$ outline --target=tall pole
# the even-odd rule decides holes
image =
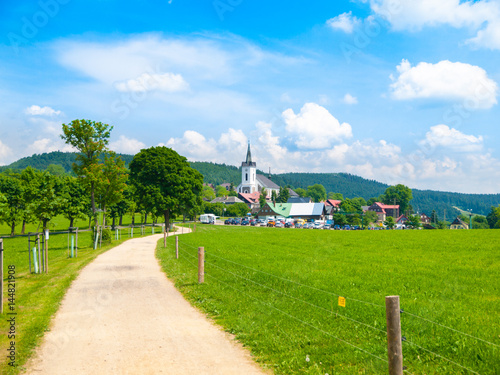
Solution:
[[[198,250],[198,283],[204,283],[204,247],[199,247]]]
[[[0,239],[0,313],[3,313],[3,281],[4,275],[3,268],[3,239]]]
[[[389,375],[403,375],[402,337],[401,335],[400,312],[400,307],[399,296],[386,296],[386,311],[387,331],[388,353]]]

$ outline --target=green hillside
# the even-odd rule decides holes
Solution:
[[[314,184],[322,184],[328,192],[341,193],[346,198],[362,197],[367,200],[381,195],[389,185],[346,173],[285,173],[271,175],[272,180],[280,186],[290,186],[294,188],[306,188]],[[470,209],[477,214],[487,215],[491,207],[500,205],[500,194],[467,194],[413,189],[413,199],[411,203],[415,210],[430,215],[434,209],[442,220],[445,215],[449,221],[461,213],[455,207],[465,211]],[[38,154],[23,158],[7,166],[0,167],[0,171],[8,169],[21,170],[29,166],[38,169],[43,170],[52,164],[62,166],[67,173],[71,173],[71,166],[76,157],[76,153],[50,152],[52,153]],[[225,182],[232,183],[236,186],[241,182],[241,169],[235,166],[205,162],[190,162],[191,166],[204,176],[204,182],[218,185]],[[126,165],[133,159],[133,155],[120,154]],[[257,173],[269,175],[261,171]]]

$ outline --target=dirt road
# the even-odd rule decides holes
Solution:
[[[265,373],[252,360],[247,352],[226,333],[216,327],[186,301],[161,271],[154,254],[156,243],[163,235],[156,235],[145,238],[132,239],[101,255],[83,270],[68,291],[59,310],[36,355],[28,364],[26,374],[45,374],[49,375],[66,374],[78,375],[83,374],[198,374],[261,374]]]

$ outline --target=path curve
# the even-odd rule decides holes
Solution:
[[[61,306],[34,357],[27,365],[27,374],[45,374],[49,375],[68,374],[76,375],[89,374],[95,375],[100,374],[118,375],[127,374],[210,374],[218,375],[251,374],[262,374],[266,373],[253,362],[248,352],[229,335],[211,323],[206,317],[187,302],[162,272],[154,254],[157,241],[164,235],[154,235],[138,239],[132,239],[102,254],[84,268],[67,292]]]

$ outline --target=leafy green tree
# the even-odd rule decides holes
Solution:
[[[433,210],[431,214],[431,223],[433,224],[437,224],[438,222],[438,218],[437,214],[435,210]]]
[[[77,178],[69,176],[65,176],[63,182],[61,213],[70,221],[69,227],[74,227],[74,221],[77,219],[83,219],[90,204],[88,195],[87,195],[84,187]]]
[[[305,189],[301,188],[298,188],[294,190],[299,196],[300,197],[306,197],[307,195],[307,191]]]
[[[500,228],[500,206],[496,207],[491,207],[491,209],[489,213],[486,218],[487,221],[490,228]]]
[[[394,228],[396,224],[394,218],[390,216],[388,216],[384,222],[384,224],[387,228],[392,229]]]
[[[214,203],[207,202],[203,202],[203,212],[208,214],[209,213],[215,214],[217,216],[223,216],[224,212],[225,205],[224,204],[220,202]]]
[[[58,164],[49,164],[49,165],[46,170],[52,175],[57,176],[62,176],[66,174],[65,170],[63,166]]]
[[[226,188],[220,185],[216,187],[216,196],[219,197],[224,197],[229,195],[229,193],[226,189]]]
[[[334,225],[340,225],[341,227],[349,223],[345,215],[337,213],[333,215]]]
[[[472,229],[489,229],[489,226],[487,220],[485,216],[484,216],[477,215],[472,218]]]
[[[349,213],[359,211],[354,205],[350,198],[348,198],[341,202],[340,207],[344,212],[348,212]]]
[[[197,214],[201,213],[202,209],[202,200],[201,196],[203,185],[203,176],[199,172],[192,168],[188,165],[188,167],[182,170],[182,193],[180,197],[179,210],[183,215],[183,217],[189,216],[191,219],[195,219]]]
[[[237,197],[238,195],[238,194],[235,190],[231,190],[228,192],[228,196],[232,196]]]
[[[265,188],[262,188],[262,189],[259,196],[259,204],[261,208],[264,207],[266,203],[267,191]]]
[[[216,198],[216,196],[214,191],[210,186],[204,185],[206,186],[203,186],[202,198],[206,199],[210,201],[211,201]]]
[[[95,218],[95,224],[97,225],[95,188],[96,190],[96,180],[90,176],[99,162],[99,155],[107,150],[107,146],[109,142],[110,133],[113,127],[107,124],[86,120],[74,120],[69,124],[62,124],[63,134],[61,137],[66,143],[71,145],[77,149],[80,153],[76,157],[76,163],[73,163],[73,170],[77,176],[88,182],[88,186],[90,194],[91,211]]]
[[[420,218],[418,215],[408,215],[408,220],[406,223],[407,226],[414,229],[417,229],[421,227],[421,223]]]
[[[18,179],[14,177],[5,175],[0,175],[0,191],[3,195],[5,200],[4,207],[0,221],[6,222],[11,227],[11,236],[15,236],[15,225],[22,219],[23,195],[22,185]]]
[[[22,187],[23,196],[22,197],[22,225],[21,234],[25,233],[26,224],[35,222],[36,219],[33,212],[33,208],[37,198],[39,188],[40,180],[43,173],[29,166],[23,170],[19,176]]]
[[[277,202],[282,203],[286,203],[290,197],[290,195],[289,191],[287,187],[280,187],[279,194],[277,198]]]
[[[250,210],[246,204],[244,203],[234,203],[236,204],[226,205],[226,215],[229,216],[238,217],[242,217],[246,216],[249,211],[250,213]]]
[[[316,185],[308,186],[307,191],[307,196],[311,197],[314,202],[318,202],[325,201],[327,196],[326,191],[323,185],[319,184],[314,184]]]
[[[275,190],[273,190],[271,195],[271,199],[273,203],[277,202],[277,195]]]
[[[192,170],[186,158],[180,155],[173,150],[166,147],[153,147],[141,150],[134,158],[130,164],[130,179],[135,188],[137,196],[148,196],[156,210],[162,213],[167,227],[170,223],[170,219],[172,215],[179,214],[188,209],[195,209],[193,196],[197,195],[201,205],[201,195],[203,178],[199,172]]]
[[[381,197],[373,197],[371,198],[367,201],[367,205],[370,206],[377,202],[378,202],[382,201]]]
[[[362,211],[362,207],[367,205],[367,203],[364,198],[360,197],[356,197],[352,199],[351,200],[352,204],[355,208],[358,211]]]
[[[339,200],[344,200],[343,194],[339,193],[330,192],[328,195],[328,199]]]
[[[366,211],[363,216],[362,221],[363,226],[368,227],[372,224],[378,221],[378,215],[373,211]]]
[[[412,194],[412,190],[408,187],[399,183],[398,185],[388,187],[385,191],[383,198],[383,203],[393,205],[391,204],[395,204],[400,206],[399,213],[404,214],[409,207],[409,203],[413,198]]]
[[[56,216],[61,212],[63,200],[61,196],[62,185],[57,177],[45,172],[41,177],[37,196],[33,208],[33,212],[35,216],[42,224],[43,229],[48,229],[48,224],[52,218]]]

